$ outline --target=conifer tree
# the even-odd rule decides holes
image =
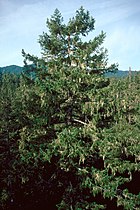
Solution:
[[[0,91],[0,166],[1,176],[0,185],[1,191],[0,200],[1,206],[7,200],[11,202],[13,201],[13,194],[14,190],[13,188],[13,184],[15,184],[15,169],[17,153],[17,139],[18,129],[19,127],[17,122],[16,121],[16,117],[14,108],[13,103],[15,99],[15,93],[19,83],[19,79],[16,75],[8,73],[3,73],[1,78]]]
[[[83,208],[87,208],[86,197],[90,195],[81,194],[84,190],[81,178],[86,172],[86,167],[92,168],[99,161],[98,170],[102,169],[103,160],[99,153],[98,143],[101,127],[106,127],[112,119],[113,112],[110,112],[110,119],[106,120],[107,116],[103,106],[106,98],[102,98],[102,90],[109,85],[109,80],[104,78],[102,74],[107,71],[112,70],[116,70],[117,66],[113,65],[107,68],[107,50],[101,47],[105,37],[103,32],[98,36],[88,42],[83,42],[82,37],[87,35],[94,30],[94,26],[95,20],[90,14],[81,7],[76,13],[75,17],[69,20],[67,25],[63,23],[63,19],[60,12],[56,9],[51,18],[46,20],[49,33],[44,33],[40,37],[39,42],[42,48],[42,58],[38,58],[22,51],[25,61],[25,70],[32,73],[29,75],[25,74],[27,85],[29,81],[34,83],[32,89],[28,90],[28,95],[32,90],[38,99],[35,102],[33,97],[28,96],[28,101],[33,100],[34,102],[32,110],[28,112],[28,117],[32,119],[33,127],[33,131],[26,126],[22,134],[25,139],[29,137],[28,148],[34,148],[25,150],[21,155],[27,154],[29,159],[34,156],[35,160],[39,159],[49,161],[56,166],[50,178],[50,193],[55,185],[56,190],[66,191],[65,195],[60,206],[61,206],[72,189],[72,193],[77,192],[77,196],[80,192],[79,198],[71,195],[74,200],[67,204],[72,208],[79,204],[79,199],[82,199],[83,204]],[[73,185],[75,181],[79,187],[76,189]],[[28,61],[32,61],[33,65],[28,66]],[[33,112],[36,102],[38,108]],[[97,205],[95,204],[89,204],[89,208]],[[34,146],[38,140],[38,148]],[[66,181],[64,184],[62,179],[65,177]],[[58,183],[61,183],[60,190]],[[32,80],[32,75],[36,76]],[[22,138],[21,142],[26,140]],[[44,133],[40,133],[42,129]],[[37,154],[40,150],[40,155]],[[91,161],[93,158],[93,164]]]
[[[106,71],[114,71],[117,66],[113,64],[113,65],[107,67],[107,49],[104,49],[102,46],[106,35],[103,31],[97,36],[91,40],[87,41],[83,41],[83,37],[87,36],[91,32],[94,30],[95,19],[90,15],[89,11],[85,11],[82,6],[76,13],[75,17],[70,19],[67,24],[64,24],[64,20],[59,10],[57,8],[51,18],[47,20],[46,25],[48,29],[48,32],[44,32],[39,38],[39,42],[41,46],[42,51],[43,59],[38,60],[37,58],[25,53],[24,50],[22,52],[24,57],[30,60],[35,62],[37,66],[42,66],[41,61],[44,65],[43,60],[47,64],[48,70],[57,68],[66,67],[70,67],[72,66],[81,68],[81,69],[93,71],[93,73],[102,73]]]

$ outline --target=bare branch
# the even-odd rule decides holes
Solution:
[[[73,119],[74,122],[76,122],[80,123],[84,125],[86,125],[88,124],[82,121],[77,119]]]

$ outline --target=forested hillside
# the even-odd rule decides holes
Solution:
[[[42,48],[42,58],[35,57],[23,51],[22,52],[24,59],[24,71],[21,75],[7,73],[2,75],[0,82],[0,200],[1,210],[26,210],[31,209],[35,210],[40,209],[57,210],[91,210],[106,209],[110,210],[121,209],[131,210],[135,209],[139,210],[140,202],[139,184],[140,166],[140,90],[139,86],[140,82],[140,73],[132,75],[130,74],[124,78],[105,78],[104,73],[117,70],[118,66],[114,64],[107,66],[107,50],[101,47],[106,35],[103,32],[88,42],[83,42],[81,37],[94,30],[94,18],[86,11],[81,7],[73,18],[65,25],[61,14],[57,9],[47,22],[48,33],[43,33],[39,38],[39,42]],[[32,62],[33,65],[27,65]]]
[[[0,74],[7,73],[11,73],[20,74],[24,71],[24,67],[13,65],[9,65],[11,66],[1,67],[0,68]],[[129,74],[129,70],[127,71],[118,70],[114,72],[108,72],[104,74],[106,78],[107,77],[111,77],[113,78],[116,77],[114,78],[123,77],[127,77]],[[133,75],[138,73],[135,71],[131,71],[132,76]]]
[[[1,67],[0,68],[0,74],[3,73],[11,73],[20,74],[21,73],[23,68],[19,66],[15,65],[9,65],[11,66]]]

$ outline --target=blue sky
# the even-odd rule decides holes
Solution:
[[[41,57],[40,52],[41,50],[37,40],[44,30],[46,32],[46,19],[50,17],[53,13],[57,7],[66,21],[71,17],[74,16],[76,10],[83,6],[87,10],[89,10],[91,15],[95,18],[95,29],[90,35],[90,39],[96,35],[102,30],[106,33],[106,38],[103,46],[108,49],[109,60],[109,64],[114,63],[119,63],[119,69],[124,70],[128,70],[129,66],[131,66],[133,70],[140,70],[140,23],[140,0],[68,0],[20,0],[0,0],[0,67],[5,66],[11,65],[13,64],[23,66],[23,58],[21,54],[21,50],[23,49],[27,52]]]

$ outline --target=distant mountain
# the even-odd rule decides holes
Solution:
[[[24,68],[16,65],[9,65],[11,66],[1,67],[0,68],[0,73],[13,73],[20,74],[22,71],[23,69]],[[107,77],[125,77],[129,75],[129,71],[125,71],[119,70],[115,73],[113,73],[109,72],[104,75]],[[131,71],[132,75],[136,73],[136,71]]]
[[[22,71],[23,69],[24,68],[16,65],[9,65],[11,66],[1,67],[0,68],[0,73],[13,73],[20,74]]]
[[[113,73],[109,72],[104,75],[107,77],[113,77],[117,78],[122,77],[127,77],[129,75],[129,71],[125,71],[119,70],[117,72]],[[137,73],[137,71],[131,71],[132,76],[133,75]]]

